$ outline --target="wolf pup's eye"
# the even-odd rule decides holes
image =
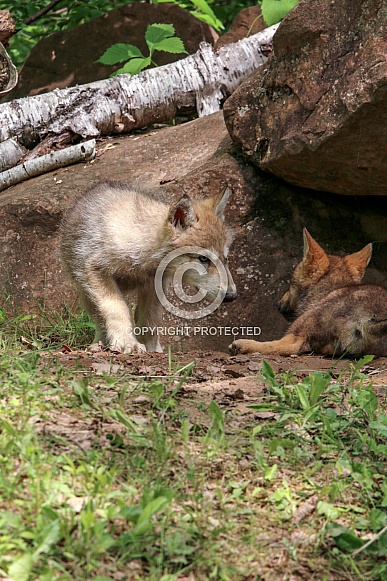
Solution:
[[[206,256],[202,255],[200,255],[199,254],[198,259],[202,264],[208,264],[210,263],[210,259]]]

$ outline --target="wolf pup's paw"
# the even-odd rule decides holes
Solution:
[[[229,350],[232,355],[254,353],[259,351],[258,347],[259,343],[253,340],[239,339],[234,341],[229,346]]]
[[[144,344],[141,343],[137,341],[136,342],[124,343],[116,343],[109,345],[108,349],[113,352],[118,353],[123,353],[127,354],[135,352],[146,352],[147,350]]]

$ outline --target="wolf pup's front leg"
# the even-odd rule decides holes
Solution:
[[[235,340],[229,347],[230,352],[235,355],[238,354],[244,354],[259,353],[263,355],[295,355],[309,350],[309,346],[304,337],[299,336],[289,333],[279,340],[275,340],[266,342],[261,342],[243,339]]]
[[[142,286],[138,288],[138,301],[135,313],[136,330],[139,333],[138,338],[145,344],[146,350],[161,353],[163,349],[160,343],[158,333],[158,328],[161,318],[161,305],[155,291],[155,280],[152,278],[146,281]]]
[[[83,290],[86,295],[88,300],[85,306],[95,323],[97,331],[95,340],[100,341],[105,344],[105,346],[114,351],[119,351],[123,353],[129,353],[133,351],[146,351],[145,346],[139,342],[134,333],[135,325],[131,311],[114,279],[105,275],[97,270],[88,269],[86,272],[86,284],[83,285]]]

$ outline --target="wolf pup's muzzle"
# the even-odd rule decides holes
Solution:
[[[280,300],[278,304],[278,308],[279,312],[283,315],[286,320],[290,322],[294,321],[296,317],[295,311],[286,303]]]
[[[237,292],[226,292],[226,293],[223,300],[225,302],[230,302],[234,301],[237,297]]]

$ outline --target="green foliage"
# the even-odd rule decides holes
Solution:
[[[112,76],[123,73],[129,73],[132,75],[136,74],[152,64],[157,66],[153,59],[153,55],[155,51],[161,51],[179,54],[187,52],[181,39],[174,36],[175,30],[173,24],[154,24],[148,26],[145,34],[145,38],[149,51],[149,56],[144,56],[136,46],[130,44],[118,43],[108,48],[98,61],[107,65],[113,65],[124,61],[128,61],[125,65],[110,75]]]
[[[31,0],[27,1],[13,0],[0,0],[0,9],[8,9],[16,24],[17,33],[10,40],[9,53],[14,63],[18,68],[22,65],[29,52],[40,39],[58,30],[62,30],[77,26],[120,6],[127,4],[127,0],[90,0],[86,2],[79,0],[68,2],[63,0],[45,15],[30,24],[24,24],[24,20],[50,4],[51,0]]]
[[[365,551],[371,554],[383,557],[387,557],[387,528],[381,529],[379,535],[375,535],[375,539],[371,542],[367,542],[360,538],[350,529],[337,523],[333,523],[327,526],[327,535],[332,538],[332,539],[339,549],[345,553],[349,553],[364,548]],[[387,566],[384,572],[387,573]]]
[[[168,3],[173,3],[180,6],[181,8],[186,9],[194,16],[212,26],[215,30],[220,31],[224,29],[224,25],[221,21],[216,15],[210,4],[213,4],[213,0],[155,0],[151,3],[155,4]]]
[[[295,462],[300,459],[301,438],[309,439],[317,444],[315,460],[335,452],[340,454],[336,467],[338,480],[322,488],[317,506],[317,513],[327,521],[325,532],[327,538],[344,554],[360,551],[384,558],[387,553],[387,515],[380,507],[387,507],[387,488],[383,475],[384,469],[380,459],[387,454],[387,415],[378,411],[378,402],[370,384],[364,384],[367,377],[362,371],[362,367],[372,361],[373,356],[367,356],[355,363],[349,363],[349,369],[341,377],[335,378],[329,373],[313,372],[301,382],[290,375],[277,375],[266,361],[262,361],[262,375],[269,392],[268,401],[250,406],[255,410],[266,413],[270,410],[276,414],[276,420],[256,427],[253,431],[254,436],[266,437],[269,454],[282,460],[293,457]],[[338,506],[338,500],[349,483],[361,486],[366,494],[373,498],[374,508],[369,512],[369,516],[358,521],[356,529],[369,528],[376,533],[370,541],[366,541],[350,527],[337,523],[348,511],[357,510],[354,506]],[[278,489],[272,498],[278,509],[288,516],[291,504],[291,495],[286,486]],[[265,479],[275,478],[278,464],[274,464],[265,470]],[[382,579],[387,573],[387,567],[376,568]],[[299,436],[295,434],[297,424],[300,430]],[[277,436],[280,426],[283,437]],[[376,462],[372,463],[371,455],[375,455]],[[323,500],[326,493],[329,500]],[[349,480],[346,486],[345,477]]]
[[[90,0],[86,2],[79,0],[68,2],[62,1],[46,14],[29,24],[24,24],[25,19],[35,14],[43,8],[49,5],[51,0],[32,0],[28,2],[20,2],[20,0],[0,0],[0,9],[9,9],[16,23],[17,34],[12,37],[10,41],[9,53],[15,65],[20,67],[35,44],[42,38],[53,32],[70,28],[89,21],[117,7],[127,4],[127,0]],[[221,0],[153,0],[154,4],[166,2],[173,2],[189,12],[194,16],[210,25],[219,32],[226,30],[236,14],[245,8],[256,4],[255,0],[235,0],[226,3]],[[278,22],[292,8],[297,4],[298,0],[263,0],[262,5],[263,16],[268,25]],[[148,58],[137,53],[133,55],[129,54],[119,62],[123,62],[129,59],[140,59],[128,66],[126,71],[134,74],[149,65]],[[156,49],[176,53],[185,52],[177,41],[166,37]]]
[[[218,19],[222,22],[223,26],[222,32],[228,29],[234,18],[240,11],[248,7],[255,6],[261,3],[261,0],[255,1],[257,0],[235,0],[227,1],[218,0],[212,1],[210,0],[209,3],[217,19]],[[214,25],[213,27],[218,30]]]
[[[75,344],[85,346],[91,343],[95,329],[93,322],[85,311],[75,312],[65,307],[62,311],[53,312],[42,305],[35,305],[37,313],[33,314],[26,314],[22,312],[18,315],[10,317],[8,316],[5,308],[0,309],[0,344],[7,338],[8,345],[12,336],[13,342],[20,345],[22,343],[30,349],[53,349],[64,344],[71,347]]]
[[[299,0],[263,0],[261,8],[262,8],[262,14],[265,21],[268,26],[275,24],[281,21],[283,17],[287,15],[289,11],[297,5]]]
[[[53,32],[77,26],[120,6],[127,4],[129,0],[90,0],[86,2],[79,0],[68,2],[62,1],[46,14],[30,24],[24,24],[24,20],[50,4],[51,0],[32,0],[28,2],[20,2],[20,0],[0,0],[0,9],[8,9],[16,23],[17,34],[12,37],[10,41],[9,53],[15,65],[20,67],[35,44],[42,38]],[[188,9],[194,16],[208,23],[217,30],[222,30],[224,26],[212,9],[209,2],[205,0],[188,0],[188,2],[175,0],[176,4]],[[173,46],[173,41],[164,43],[164,47],[157,49],[177,53],[186,52],[178,45]],[[239,4],[235,9],[234,15],[238,10]]]

